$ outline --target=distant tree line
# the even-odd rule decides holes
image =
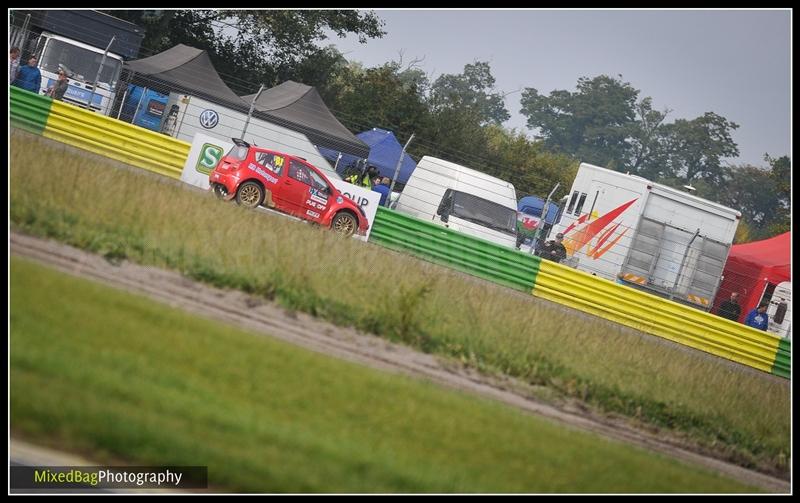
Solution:
[[[273,86],[290,79],[316,87],[329,107],[345,125],[355,132],[377,127],[393,130],[401,142],[416,133],[408,152],[413,156],[432,155],[457,162],[513,182],[519,193],[546,196],[558,181],[561,185],[556,198],[568,192],[580,161],[642,176],[671,186],[694,185],[698,195],[742,211],[743,215],[736,241],[758,240],[790,229],[790,158],[785,156],[776,159],[764,154],[769,170],[749,165],[728,165],[723,160],[737,157],[740,151],[730,135],[740,126],[711,111],[691,120],[679,119],[668,122],[669,109],[655,110],[652,97],[640,97],[640,91],[618,77],[604,75],[579,78],[575,91],[555,90],[544,96],[535,87],[522,90],[521,111],[536,139],[501,125],[510,117],[503,92],[496,89],[489,63],[478,61],[465,65],[463,72],[430,78],[418,68],[419,61],[392,61],[372,69],[348,60],[333,46],[319,47],[326,29],[339,35],[356,34],[362,42],[385,35],[382,21],[372,13],[361,11],[285,11],[167,10],[163,11],[108,11],[147,29],[142,53],[154,54],[180,43],[207,50],[222,79],[240,95],[256,92],[261,83]]]

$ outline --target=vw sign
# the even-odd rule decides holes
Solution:
[[[200,114],[199,119],[201,125],[206,129],[212,129],[217,125],[219,121],[219,117],[218,113],[210,109],[206,109]]]

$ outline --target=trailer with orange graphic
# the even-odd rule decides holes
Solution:
[[[644,178],[582,163],[566,201],[560,222],[553,228],[552,233],[563,232],[567,255],[566,264],[593,274],[706,310],[710,309],[722,277],[722,272],[740,217],[740,212],[674,188],[652,182]]]

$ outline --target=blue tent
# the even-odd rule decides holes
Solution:
[[[381,175],[392,179],[399,158],[402,151],[402,146],[392,132],[377,128],[357,134],[356,136],[370,147],[369,156],[366,164],[377,167]],[[405,184],[416,166],[415,160],[406,154],[403,159],[397,179],[398,183]],[[338,160],[337,171],[342,175],[348,167],[357,165],[359,159],[354,156],[341,153],[342,157]],[[335,165],[340,152],[330,149],[319,147],[320,153],[333,164]]]

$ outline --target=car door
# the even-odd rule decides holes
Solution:
[[[304,203],[304,218],[320,223],[322,222],[331,205],[331,195],[332,191],[327,181],[317,170],[310,166],[306,166],[311,177],[311,185],[309,188],[308,196]]]
[[[281,207],[279,196],[281,186],[280,184],[285,172],[285,158],[281,155],[277,153],[266,151],[255,151],[254,158],[256,165],[256,171],[264,184],[265,189],[270,193],[264,197],[271,198],[272,205],[268,199],[265,200],[264,204],[269,207],[276,206]]]
[[[306,214],[306,202],[309,198],[312,181],[309,168],[302,163],[296,160],[290,160],[287,175],[280,184],[280,196],[285,204],[286,211],[301,218],[309,218]]]

